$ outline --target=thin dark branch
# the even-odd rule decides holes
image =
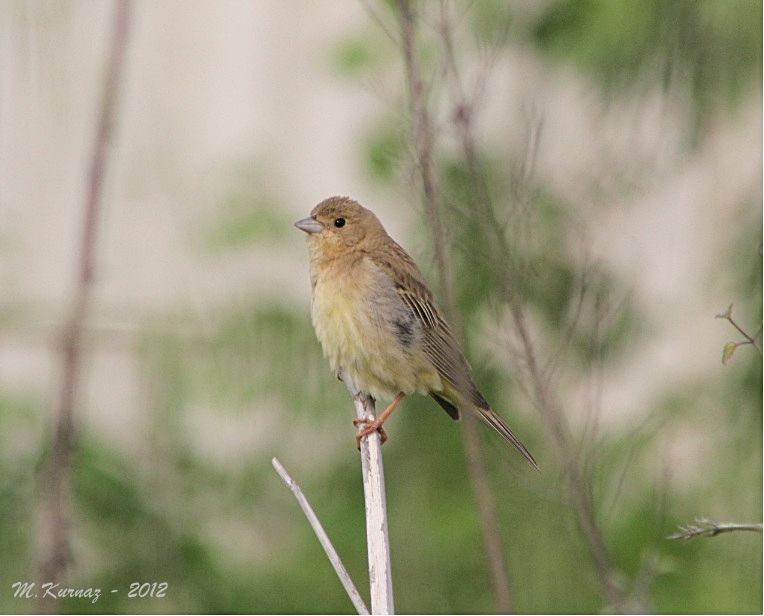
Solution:
[[[579,527],[585,540],[602,585],[603,593],[613,607],[619,610],[622,603],[622,594],[615,581],[616,574],[607,549],[604,538],[595,516],[591,496],[574,455],[562,412],[548,390],[536,358],[536,350],[526,323],[524,312],[518,302],[511,296],[510,306],[516,328],[522,341],[537,406],[553,439],[555,447],[561,459],[561,464],[568,481],[571,502],[576,513]]]
[[[115,7],[113,33],[102,93],[88,177],[77,277],[72,302],[70,315],[63,329],[59,356],[61,377],[58,393],[53,410],[53,441],[44,476],[41,557],[38,573],[41,581],[56,583],[60,580],[70,560],[69,528],[71,467],[75,436],[75,408],[82,361],[82,336],[84,324],[89,311],[94,273],[95,252],[102,199],[103,185],[108,159],[108,147],[112,138],[118,95],[122,78],[125,52],[130,21],[131,3],[127,0],[119,0]],[[47,612],[56,608],[53,600],[42,597],[38,606],[40,611]]]
[[[474,417],[468,415],[464,418],[463,441],[467,462],[467,467],[478,510],[481,527],[497,609],[498,613],[512,613],[510,579],[502,544],[495,502],[484,463],[479,434]]]
[[[375,22],[375,23],[396,46],[398,42],[394,33],[375,10],[368,0],[360,0],[360,3],[371,20]]]
[[[537,358],[537,352],[526,321],[525,311],[515,291],[515,282],[518,268],[514,252],[509,246],[492,204],[492,196],[481,168],[474,132],[474,105],[464,92],[456,59],[455,46],[445,12],[441,29],[444,51],[450,71],[455,110],[452,116],[461,145],[472,190],[468,191],[475,216],[480,224],[484,239],[496,261],[506,263],[506,277],[501,283],[524,354],[536,405],[552,438],[567,479],[571,502],[581,531],[598,575],[603,594],[614,610],[621,611],[623,607],[623,594],[616,582],[617,576],[594,512],[592,500],[570,439],[562,410],[552,395]],[[531,171],[524,168],[522,179],[526,179]]]
[[[445,235],[439,207],[439,188],[437,181],[433,151],[432,122],[427,104],[423,79],[416,47],[414,18],[409,0],[397,0],[396,5],[401,34],[401,40],[411,116],[413,140],[418,168],[422,184],[424,205],[428,221],[434,240],[435,257],[441,291],[446,300],[449,317],[454,318],[453,309],[450,269],[445,247]]]
[[[544,377],[547,381],[552,379],[565,350],[569,348],[577,327],[581,319],[587,293],[589,289],[588,268],[584,267],[572,315],[565,326],[561,338],[561,342],[558,344],[557,349],[552,355],[543,371]]]
[[[747,344],[752,345],[761,355],[762,350],[756,339],[756,336],[751,336],[732,318],[733,304],[730,305],[726,311],[717,315],[716,318],[726,319],[745,339],[745,342],[738,343],[738,345]],[[759,333],[762,332],[760,328]]]
[[[449,262],[446,252],[446,240],[441,214],[440,192],[435,166],[432,121],[428,108],[415,37],[415,20],[409,0],[397,0],[396,5],[400,31],[412,125],[412,139],[422,185],[423,199],[435,252],[435,258],[441,292],[444,298],[448,315],[457,336],[461,338],[461,322],[458,316]],[[479,436],[473,421],[468,420],[463,423],[462,435],[470,479],[475,497],[485,545],[492,585],[498,612],[505,613],[511,612],[511,598],[508,569],[505,560],[495,505],[488,482],[479,441]]]

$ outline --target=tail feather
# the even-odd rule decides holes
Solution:
[[[448,413],[451,418],[455,420],[459,420],[460,414],[458,407],[452,403],[444,397],[433,392],[429,393],[433,399]]]
[[[514,446],[527,461],[537,470],[540,470],[534,458],[525,446],[506,424],[494,411],[489,408],[481,408],[475,405],[475,409],[482,420],[497,431],[504,439]]]

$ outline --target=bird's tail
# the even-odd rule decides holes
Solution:
[[[482,408],[475,405],[475,409],[481,420],[493,428],[507,441],[514,446],[529,463],[537,470],[540,470],[534,458],[525,446],[506,424],[494,411],[489,408]]]

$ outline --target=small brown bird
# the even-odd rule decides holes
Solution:
[[[318,204],[309,217],[296,222],[295,226],[308,234],[312,291],[311,311],[313,324],[324,353],[337,375],[347,374],[360,389],[374,397],[393,397],[392,403],[373,422],[354,421],[365,426],[357,433],[357,441],[377,430],[384,442],[387,438],[382,425],[405,396],[414,392],[430,395],[456,421],[464,410],[474,413],[515,447],[534,467],[538,468],[532,455],[506,424],[491,408],[472,380],[470,369],[447,323],[436,306],[422,275],[412,258],[387,233],[375,214],[347,197],[331,197]]]

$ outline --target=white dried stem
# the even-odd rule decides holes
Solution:
[[[340,558],[319,520],[300,487],[288,473],[281,463],[274,457],[272,463],[273,467],[294,495],[307,518],[336,573],[358,614],[367,615],[369,611]]]
[[[383,462],[380,435],[376,431],[361,439],[360,446],[365,503],[365,512],[371,603],[372,614],[394,614],[393,592],[391,572]],[[357,418],[369,421],[375,420],[375,401],[367,394],[359,390],[350,376],[343,373],[342,378],[353,398]]]
[[[695,520],[695,524],[683,526],[679,526],[677,532],[667,537],[669,539],[680,539],[687,540],[699,536],[711,537],[722,533],[740,531],[762,532],[762,524],[752,523],[721,523],[705,518],[700,518]]]

